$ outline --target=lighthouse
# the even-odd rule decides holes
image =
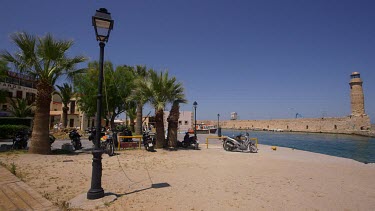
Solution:
[[[365,114],[364,103],[364,97],[362,85],[363,83],[360,77],[360,73],[358,72],[353,72],[351,75],[351,79],[349,84],[350,86],[351,106],[351,115],[354,116],[362,116],[367,114]]]

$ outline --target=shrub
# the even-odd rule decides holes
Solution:
[[[29,130],[29,127],[24,125],[0,125],[0,138],[12,138],[16,132],[20,131],[21,130]]]
[[[9,117],[1,117],[0,120],[0,125],[24,125],[30,127],[32,126],[32,118],[25,118]]]

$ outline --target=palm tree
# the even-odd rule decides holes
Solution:
[[[147,99],[143,96],[141,95],[137,95],[136,103],[137,105],[136,112],[136,121],[135,134],[142,134],[142,126],[143,110],[143,106],[146,102]],[[137,65],[136,67],[135,74],[137,79],[140,80],[145,80],[147,73],[146,66]],[[136,87],[139,84],[135,84]]]
[[[37,80],[37,85],[36,108],[31,141],[31,145],[29,149],[29,153],[45,154],[49,154],[51,150],[49,140],[49,123],[50,103],[52,98],[53,86],[58,78],[65,74],[71,76],[77,72],[81,72],[81,70],[74,70],[75,65],[86,60],[83,56],[77,56],[72,58],[68,58],[66,53],[73,44],[73,41],[56,40],[50,33],[43,37],[38,37],[25,33],[15,33],[10,37],[19,49],[19,52],[14,53],[13,55],[6,51],[0,55],[4,60],[14,65],[20,72],[25,73],[36,78]]]
[[[175,90],[180,86],[176,86],[176,77],[171,78],[167,77],[169,76],[167,70],[165,73],[161,72],[159,74],[150,68],[149,73],[149,77],[139,83],[139,86],[136,87],[137,91],[136,91],[139,95],[144,96],[147,100],[155,109],[156,143],[156,148],[161,148],[167,145],[165,140],[164,131],[164,119],[163,121],[164,114],[164,110],[167,103],[172,102],[176,97],[176,93],[180,93]]]
[[[130,129],[133,133],[135,128],[134,121],[135,120],[137,116],[137,112],[136,109],[137,107],[135,102],[134,101],[130,101],[126,103],[126,113],[129,118],[130,122]]]
[[[63,86],[56,85],[56,86],[59,90],[59,92],[55,92],[56,94],[60,96],[63,104],[63,109],[62,107],[63,112],[63,116],[62,121],[63,128],[66,128],[67,126],[68,109],[69,110],[68,104],[70,103],[71,99],[75,93],[74,92],[72,86],[66,83],[64,83]]]
[[[18,99],[17,97],[16,101],[12,99],[11,100],[10,102],[12,107],[10,110],[13,116],[22,118],[23,117],[29,117],[33,116],[33,113],[32,108],[33,104],[29,105],[26,99]]]
[[[178,105],[181,103],[185,103],[187,102],[183,95],[182,90],[183,92],[182,86],[181,89],[175,89],[181,91],[176,98],[173,103],[171,108],[170,113],[167,119],[168,123],[168,133],[167,137],[168,143],[168,147],[175,148],[177,147],[177,139],[178,121],[180,112],[179,111],[180,106]]]

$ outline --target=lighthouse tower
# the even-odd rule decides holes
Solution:
[[[363,83],[360,77],[360,73],[358,72],[353,72],[351,75],[351,79],[349,84],[350,86],[351,106],[351,110],[352,116],[362,116],[367,114],[365,114],[364,103],[364,96],[363,92],[362,83]]]

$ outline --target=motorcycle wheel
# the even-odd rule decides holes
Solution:
[[[114,145],[112,144],[107,144],[106,147],[106,151],[109,156],[113,156],[114,154]]]
[[[153,152],[154,150],[154,146],[150,147],[146,147],[149,149],[147,151]]]
[[[258,150],[256,146],[252,144],[249,144],[248,149],[251,153],[257,153]]]
[[[72,141],[73,149],[74,151],[77,150],[77,145],[75,141]]]
[[[229,151],[233,151],[233,148],[229,145],[227,141],[226,140],[223,144],[223,146],[224,150]]]
[[[182,147],[185,148],[186,148],[190,145],[185,141],[182,142]]]
[[[27,141],[26,141],[21,145],[23,145],[22,148],[25,149],[27,148]]]

